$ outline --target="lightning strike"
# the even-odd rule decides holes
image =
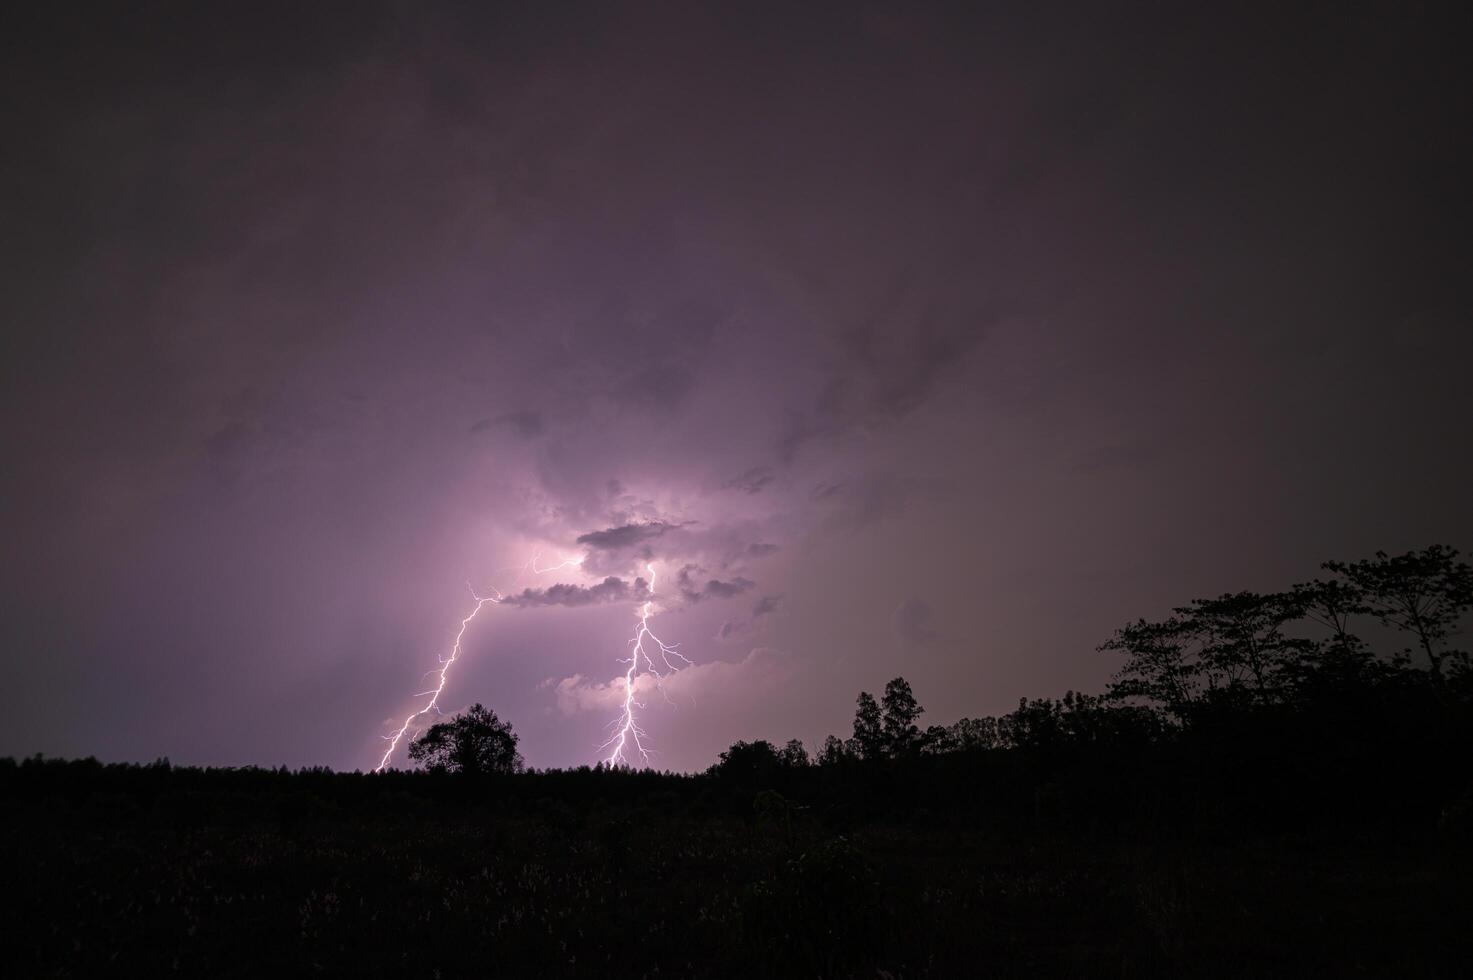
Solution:
[[[459,655],[463,638],[470,624],[486,604],[500,602],[501,594],[483,597],[477,594],[472,587],[471,592],[476,601],[474,608],[462,621],[448,657],[441,658],[439,669],[426,672],[437,675],[438,681],[433,689],[417,693],[416,697],[429,695],[430,700],[424,707],[408,716],[392,736],[385,736],[389,744],[374,771],[379,772],[385,768],[404,735],[414,720],[433,710],[438,712],[438,700],[446,684],[449,670]]]
[[[438,702],[447,682],[449,670],[459,656],[463,639],[470,624],[487,603],[500,603],[503,597],[501,592],[493,588],[494,595],[481,596],[467,582],[467,586],[476,604],[461,622],[449,654],[438,658],[439,667],[425,672],[421,679],[433,675],[436,679],[435,687],[416,693],[413,697],[428,697],[429,701],[420,709],[410,714],[392,735],[382,736],[389,743],[374,771],[379,772],[386,768],[393,754],[415,720],[433,711],[439,713]],[[542,554],[539,550],[522,566],[516,584],[520,584],[527,571],[539,574],[581,565],[582,557],[567,559],[542,569],[537,563]]]
[[[583,559],[579,558],[566,559],[556,564],[543,568],[536,565],[541,553],[539,552],[534,554],[532,558],[525,567],[537,574],[561,570],[565,568],[581,566]]]
[[[649,574],[648,596],[639,608],[633,637],[628,642],[629,656],[617,662],[624,664],[624,698],[619,716],[610,724],[611,736],[599,746],[599,751],[609,750],[604,762],[610,766],[631,765],[634,759],[647,765],[653,762],[653,753],[646,743],[646,732],[639,726],[636,712],[646,707],[634,694],[640,673],[648,674],[661,694],[671,704],[663,682],[672,674],[694,663],[678,651],[678,644],[665,642],[651,630],[649,622],[655,611],[654,592],[657,578],[653,563],[644,566]],[[500,591],[492,588],[492,595],[481,596],[468,583],[475,605],[461,621],[449,653],[438,658],[438,668],[433,668],[421,676],[435,678],[434,686],[413,695],[430,699],[421,708],[409,714],[393,733],[382,737],[389,743],[374,771],[383,771],[415,721],[432,712],[439,713],[438,701],[446,686],[450,669],[459,657],[467,630],[486,604],[500,604],[504,597]],[[581,565],[583,558],[566,559],[547,567],[539,566],[539,552],[522,566],[518,581],[528,572],[543,574]]]
[[[666,677],[693,663],[677,651],[678,644],[667,644],[649,629],[649,620],[653,611],[656,576],[653,564],[649,562],[645,567],[650,576],[649,591],[651,597],[641,605],[633,638],[629,643],[630,657],[619,662],[627,664],[624,679],[625,691],[621,714],[611,725],[615,733],[599,748],[611,750],[605,761],[609,766],[628,765],[631,749],[646,765],[652,761],[652,755],[644,741],[645,731],[638,725],[635,711],[646,706],[635,699],[635,683],[641,660],[664,696],[663,682]],[[660,656],[664,671],[657,665],[647,644],[651,644]],[[681,663],[672,663],[671,656]]]

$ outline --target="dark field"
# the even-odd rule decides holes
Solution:
[[[197,770],[30,761],[3,765],[3,870],[9,901],[4,956],[9,976],[188,975],[887,977],[1459,976],[1468,962],[1473,863],[1460,835],[1429,821],[1392,831],[1378,821],[1314,832],[1269,828],[1233,834],[1161,807],[1181,793],[1144,792],[1128,820],[1103,821],[1078,805],[1098,792],[1089,781],[1037,783],[1023,766],[994,754],[918,773],[808,770],[780,775],[778,790],[715,774],[693,777],[590,771],[535,773],[473,781],[449,775]]]

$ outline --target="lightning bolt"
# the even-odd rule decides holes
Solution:
[[[624,674],[624,698],[620,714],[610,725],[613,734],[599,746],[599,751],[610,750],[604,761],[609,766],[629,765],[635,756],[646,765],[652,763],[653,753],[645,743],[646,733],[638,724],[636,712],[646,706],[635,697],[636,684],[642,665],[666,700],[670,700],[664,689],[664,679],[693,663],[678,651],[678,644],[667,644],[650,629],[649,621],[654,614],[656,573],[652,562],[644,566],[649,574],[648,598],[639,607],[634,634],[628,644],[629,656],[617,662],[627,665]],[[383,736],[388,744],[374,772],[383,771],[415,721],[432,712],[439,714],[438,702],[447,684],[450,669],[460,656],[464,638],[471,624],[486,605],[502,603],[504,596],[499,590],[491,589],[492,595],[482,596],[466,583],[476,604],[461,621],[448,654],[440,656],[438,668],[426,672],[425,676],[435,675],[434,686],[414,696],[430,698],[422,707],[409,714],[392,734]],[[546,567],[539,566],[540,551],[521,567],[521,573],[543,574],[581,565],[583,558],[566,559]]]
[[[649,621],[653,611],[656,574],[652,563],[645,565],[650,577],[649,592],[650,598],[641,605],[633,638],[629,642],[630,656],[619,662],[627,664],[624,679],[624,699],[620,716],[612,723],[613,734],[599,749],[611,749],[605,761],[609,766],[628,765],[631,748],[647,766],[652,760],[652,754],[644,743],[645,732],[638,724],[635,711],[646,706],[635,699],[635,682],[641,660],[664,696],[663,680],[669,675],[693,663],[677,651],[678,644],[667,644],[649,629]],[[664,671],[653,659],[652,652],[658,652]],[[672,663],[671,656],[681,663]]]
[[[410,714],[392,736],[385,736],[389,743],[374,772],[381,772],[386,766],[409,727],[417,719],[431,711],[439,712],[438,701],[446,685],[449,670],[459,656],[463,638],[470,624],[487,603],[499,603],[502,597],[499,592],[494,596],[481,597],[468,585],[476,603],[470,613],[462,620],[449,655],[441,658],[439,669],[428,672],[436,674],[438,679],[434,689],[421,692],[415,696],[429,696],[430,700],[424,707]]]
[[[374,771],[379,773],[385,768],[408,730],[415,721],[432,711],[439,713],[438,702],[447,682],[449,670],[459,656],[464,636],[471,623],[487,603],[500,603],[503,597],[501,592],[493,588],[491,596],[481,596],[467,583],[476,604],[461,623],[448,655],[439,657],[439,667],[426,672],[423,676],[436,675],[434,688],[417,693],[415,697],[428,696],[429,700],[422,708],[410,714],[393,734],[384,737],[389,744]],[[546,568],[537,566],[541,551],[534,553],[529,561],[522,565],[516,584],[520,583],[528,570],[540,574],[580,565],[583,558],[566,559]],[[500,570],[509,572],[518,566]]]

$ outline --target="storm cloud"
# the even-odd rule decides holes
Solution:
[[[659,537],[674,529],[674,525],[654,521],[641,524],[630,524],[580,535],[575,539],[577,544],[584,545],[593,550],[616,551],[638,546],[643,543]]]
[[[680,570],[677,581],[681,596],[686,603],[692,604],[708,600],[721,600],[733,598],[753,589],[756,585],[755,581],[739,576],[725,581],[714,578],[707,578],[704,582],[698,581],[706,570],[694,565],[686,565]]]
[[[502,605],[516,607],[562,606],[567,607],[576,607],[610,603],[647,601],[652,596],[645,579],[637,578],[630,582],[611,576],[592,586],[560,583],[541,589],[526,588],[521,592],[505,596],[498,601]]]
[[[781,608],[783,596],[779,595],[767,595],[759,598],[753,605],[749,614],[743,618],[723,621],[718,628],[715,639],[722,642],[727,642],[748,637],[761,632],[764,626],[763,619]]]
[[[359,767],[376,759],[383,718],[405,716],[479,594],[507,593],[468,624],[445,705],[481,701],[515,724],[533,766],[592,760],[640,601],[651,600],[659,633],[697,663],[702,712],[675,711],[654,697],[644,723],[671,768],[701,770],[735,737],[809,740],[848,729],[855,694],[895,677],[897,644],[929,722],[999,712],[1027,697],[1103,688],[1117,665],[1094,649],[1118,624],[1224,588],[1280,588],[1331,556],[1473,541],[1464,457],[1473,224],[1467,185],[1473,108],[1462,35],[1424,6],[1365,18],[1282,4],[1268,21],[1220,6],[763,4],[363,5],[275,4],[24,5],[1,35],[12,139],[0,187],[9,328],[0,333],[0,538],[4,659],[0,754]]]

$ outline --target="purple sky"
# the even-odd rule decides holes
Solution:
[[[1319,560],[1442,543],[1473,545],[1468,465],[1472,86],[1457,65],[1468,29],[1400,3],[1373,14],[1271,12],[1215,22],[1197,12],[917,11],[906,5],[680,5],[528,5],[521,15],[359,4],[72,7],[3,15],[3,330],[0,495],[0,753],[369,768],[473,603],[465,583],[520,595],[473,622],[441,704],[485,703],[514,724],[533,766],[590,763],[612,718],[647,559],[656,565],[657,631],[695,661],[642,716],[662,767],[702,768],[735,738],[817,739],[849,728],[855,694],[905,674],[934,723],[1010,709],[1019,697],[1101,689],[1116,663],[1093,649],[1124,621],[1226,589],[1281,587],[1314,575]],[[585,555],[582,569],[517,577],[536,551],[544,562]]]

